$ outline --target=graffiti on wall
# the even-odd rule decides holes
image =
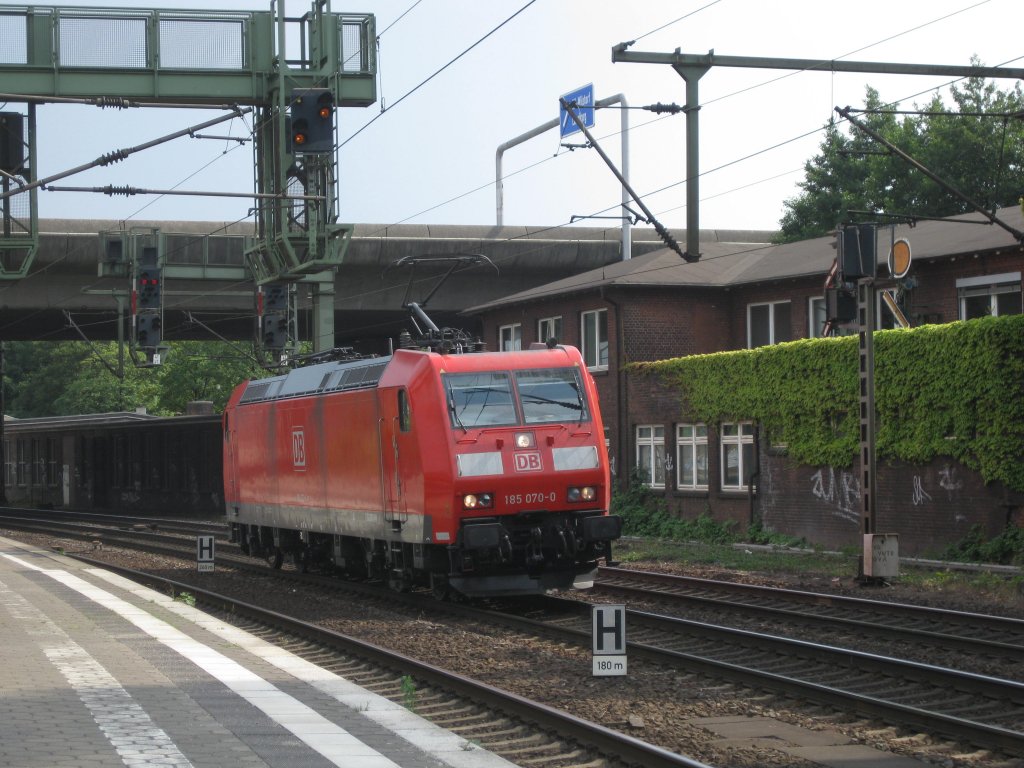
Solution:
[[[811,491],[814,496],[831,507],[836,515],[852,522],[857,522],[859,518],[859,507],[861,492],[859,481],[855,475],[845,470],[840,470],[837,477],[837,472],[832,466],[820,469],[811,476]]]
[[[919,475],[914,475],[913,479],[912,502],[914,506],[918,506],[932,499],[931,495],[923,487],[921,479]]]
[[[963,479],[958,478],[958,469],[948,463],[938,470],[938,485],[945,493],[947,501],[951,502],[955,501],[964,485]],[[921,506],[933,501],[933,495],[929,493],[920,475],[914,475],[912,481],[911,500],[914,506]],[[954,512],[956,522],[961,523],[967,519],[957,508]]]

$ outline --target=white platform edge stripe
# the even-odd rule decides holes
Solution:
[[[193,639],[143,610],[66,571],[45,569],[3,552],[4,557],[24,567],[38,571],[118,614],[144,632],[192,662],[279,724],[335,765],[346,768],[399,768],[401,767],[307,706],[219,652]]]
[[[265,641],[179,601],[103,569],[86,569],[88,573],[123,589],[142,599],[156,604],[196,624],[207,631],[251,653],[301,681],[314,687],[382,726],[453,768],[516,768],[515,764],[495,754],[477,747],[464,739],[428,721],[389,699],[369,691],[286,650]]]
[[[104,667],[44,613],[0,581],[0,603],[19,624],[30,627],[28,633],[39,638],[42,651],[72,687],[124,764],[136,768],[148,766],[169,766],[173,768],[191,768],[192,764],[178,748],[168,734],[156,725],[145,711]]]

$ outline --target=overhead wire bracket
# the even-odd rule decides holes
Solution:
[[[699,260],[699,254],[691,254],[682,250],[668,229],[661,224],[643,202],[588,130],[576,112],[578,105],[574,102],[570,104],[564,98],[560,98],[560,103],[568,115],[583,133],[619,181],[643,212],[649,222],[668,247],[672,249],[688,262],[694,262]]]

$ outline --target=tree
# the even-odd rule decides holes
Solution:
[[[6,404],[9,415],[22,418],[129,410],[143,407],[150,411],[157,405],[159,371],[155,369],[138,369],[126,364],[123,378],[119,378],[109,371],[117,368],[118,356],[116,343],[87,345],[81,342],[9,342],[5,348],[7,399]]]
[[[1015,204],[1021,193],[1020,176],[1024,161],[1024,119],[1001,116],[1020,112],[1024,107],[1020,83],[1006,93],[980,78],[966,78],[961,85],[950,86],[955,109],[948,108],[937,93],[918,112],[935,114],[894,115],[891,110],[899,108],[881,104],[876,90],[866,88],[865,112],[857,118],[964,194],[990,209]],[[970,206],[851,125],[845,134],[833,120],[826,128],[819,155],[806,162],[801,194],[785,201],[778,242],[788,242],[826,235],[839,225],[854,220],[850,210],[918,216],[948,216],[972,211]]]
[[[222,409],[235,386],[242,381],[264,375],[243,346],[219,342],[172,342],[164,365],[151,368],[136,368],[126,359],[122,377],[115,375],[118,367],[118,350],[115,342],[88,345],[81,342],[9,342],[5,348],[5,394],[8,413],[18,418],[127,411],[143,408],[156,415],[171,415],[184,412],[190,400],[212,400],[216,410]]]
[[[172,343],[171,350],[163,367],[159,405],[161,411],[168,413],[183,413],[188,402],[198,400],[208,400],[213,402],[215,410],[221,411],[234,388],[243,381],[265,375],[245,346],[223,342],[206,342],[184,341]]]

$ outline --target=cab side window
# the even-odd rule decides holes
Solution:
[[[401,432],[409,432],[411,429],[411,410],[407,392],[405,389],[399,389],[397,393],[397,398],[399,426]]]

